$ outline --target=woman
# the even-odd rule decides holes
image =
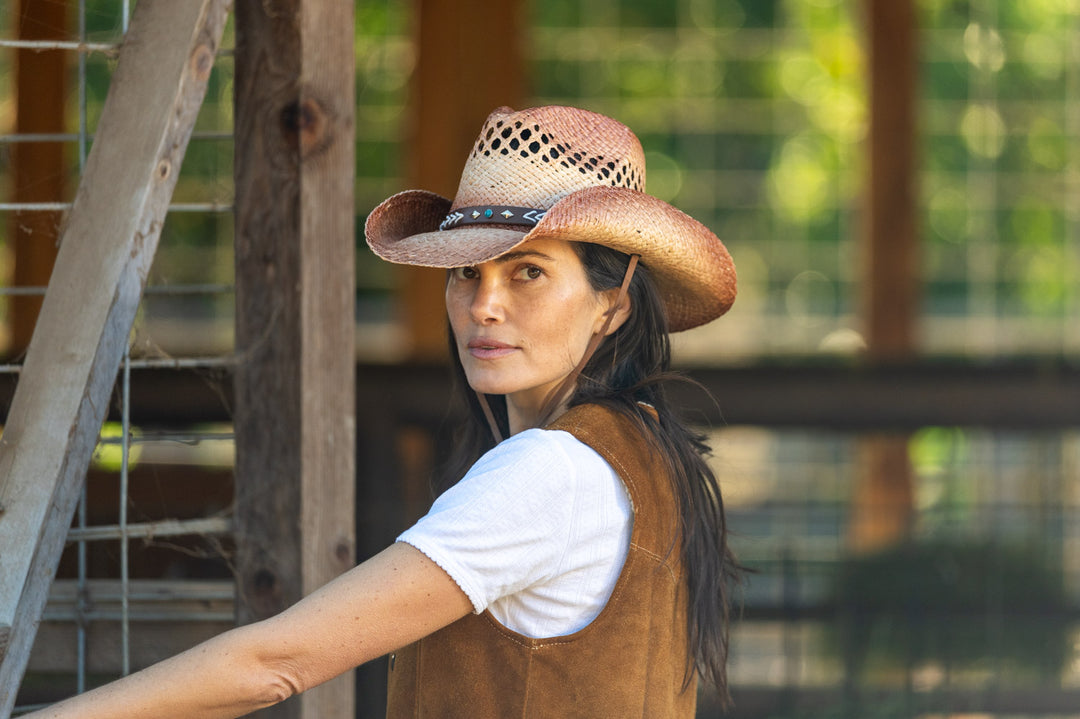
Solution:
[[[720,489],[702,458],[703,444],[673,416],[662,388],[670,360],[667,333],[697,326],[726,312],[735,297],[735,270],[721,242],[706,227],[644,192],[644,156],[634,134],[614,120],[574,108],[544,107],[517,112],[501,107],[488,118],[470,155],[454,202],[424,191],[408,191],[389,198],[370,214],[365,231],[372,250],[389,261],[448,268],[446,300],[456,370],[468,386],[471,411],[447,488],[426,516],[389,548],[270,620],[238,628],[165,662],[41,713],[57,717],[232,717],[278,701],[392,650],[388,716],[487,716],[692,717],[699,673],[726,693],[727,585],[738,569],[726,541]]]

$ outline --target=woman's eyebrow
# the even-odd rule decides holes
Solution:
[[[493,261],[499,264],[532,257],[550,261],[554,261],[554,258],[541,252],[533,250],[518,250],[509,252],[494,259]]]

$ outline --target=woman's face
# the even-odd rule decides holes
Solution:
[[[606,312],[617,295],[617,290],[595,292],[590,285],[580,259],[569,242],[558,240],[539,240],[528,242],[505,255],[483,264],[451,270],[446,289],[446,306],[460,359],[471,388],[481,393],[506,395],[512,433],[533,425],[549,392],[570,373],[584,354],[591,336],[602,329]],[[618,315],[608,332],[613,332],[621,322]]]

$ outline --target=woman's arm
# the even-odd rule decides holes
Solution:
[[[121,719],[182,717],[203,719],[236,717],[283,700],[368,661],[421,638],[472,611],[472,605],[460,588],[442,569],[409,544],[397,543],[306,597],[291,608],[267,620],[234,629],[140,672],[25,717],[29,719],[97,718]]]

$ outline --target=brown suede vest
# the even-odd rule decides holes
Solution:
[[[671,486],[660,455],[650,451],[652,444],[628,419],[603,408],[587,405],[571,409],[548,428],[567,431],[595,450],[617,471],[629,493],[634,513],[630,550],[612,595],[597,619],[575,634],[551,638],[528,638],[504,627],[488,613],[468,616],[396,653],[390,662],[388,718],[521,718],[530,717],[646,718],[694,717],[696,702],[696,679],[684,690],[687,661],[686,594],[676,533],[677,510]]]

